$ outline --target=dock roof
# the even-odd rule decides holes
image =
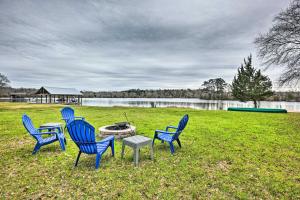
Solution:
[[[81,92],[74,88],[66,88],[50,87],[42,87],[34,94],[41,94],[58,95],[68,95],[73,96],[71,95],[78,96],[82,96],[83,94]]]

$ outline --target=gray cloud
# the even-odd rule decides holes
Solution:
[[[266,31],[271,25],[272,19],[280,10],[288,5],[289,1],[275,0],[232,0],[224,1],[220,0],[206,1],[190,0],[186,1],[162,0],[144,0],[118,1],[114,0],[84,1],[69,0],[59,1],[28,1],[0,0],[0,72],[7,74],[15,87],[38,87],[42,85],[64,87],[75,87],[81,89],[106,90],[119,90],[133,88],[198,88],[204,80],[211,78],[222,77],[228,81],[232,80],[237,68],[245,57],[256,52],[252,42],[258,33]],[[277,79],[277,72],[266,71],[273,79]],[[255,60],[255,64],[259,65],[259,61]]]

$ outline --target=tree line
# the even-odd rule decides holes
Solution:
[[[133,90],[119,91],[101,91],[97,92],[91,91],[82,91],[85,98],[196,98],[208,100],[239,100],[233,96],[232,96],[231,92],[224,92],[223,98],[219,98],[219,94],[207,92],[202,89],[165,89],[151,90],[131,89]],[[290,102],[296,101],[300,102],[300,92],[289,91],[285,92],[274,92],[273,95],[264,100],[271,101],[292,101]]]
[[[134,89],[130,89],[132,90],[120,91],[108,91],[110,92],[104,91],[95,92],[91,91],[81,91],[84,95],[84,97],[95,98],[93,97],[100,98],[191,98],[212,99],[232,99],[230,95],[230,93],[224,93],[223,92],[222,97],[218,94],[209,92],[203,89],[160,89],[156,90],[152,89],[150,90]]]
[[[216,78],[203,81],[202,88],[196,89],[161,89],[153,90],[134,89],[123,91],[101,91],[97,92],[91,91],[81,91],[85,98],[196,98],[210,100],[237,100],[239,99],[233,96],[232,91],[230,84],[226,83],[222,78]],[[5,76],[0,73],[0,97],[10,97],[10,93],[25,93],[29,97],[33,95],[37,90],[33,88],[13,88],[8,85],[9,81],[6,76],[5,82],[1,77]],[[275,92],[270,96],[266,98],[266,100],[273,101],[300,101],[300,92],[294,92],[290,91],[288,92]]]

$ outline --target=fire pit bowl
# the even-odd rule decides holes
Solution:
[[[121,122],[113,125],[107,125],[99,128],[100,136],[104,138],[108,136],[113,135],[118,139],[120,139],[134,135],[135,135],[136,129],[136,127],[131,125],[127,122]]]

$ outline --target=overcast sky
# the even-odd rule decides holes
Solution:
[[[40,1],[0,0],[0,73],[6,74],[11,81],[11,87],[33,87],[37,88],[41,86],[72,87],[84,90],[121,90],[133,88],[199,88],[204,80],[221,77],[230,83],[244,57],[252,53],[255,58],[255,66],[259,67],[259,62],[255,56],[256,51],[253,41],[258,34],[266,31],[271,27],[273,17],[289,4],[289,0],[128,0],[70,1]],[[279,76],[280,70],[273,68],[264,72],[274,80]]]

